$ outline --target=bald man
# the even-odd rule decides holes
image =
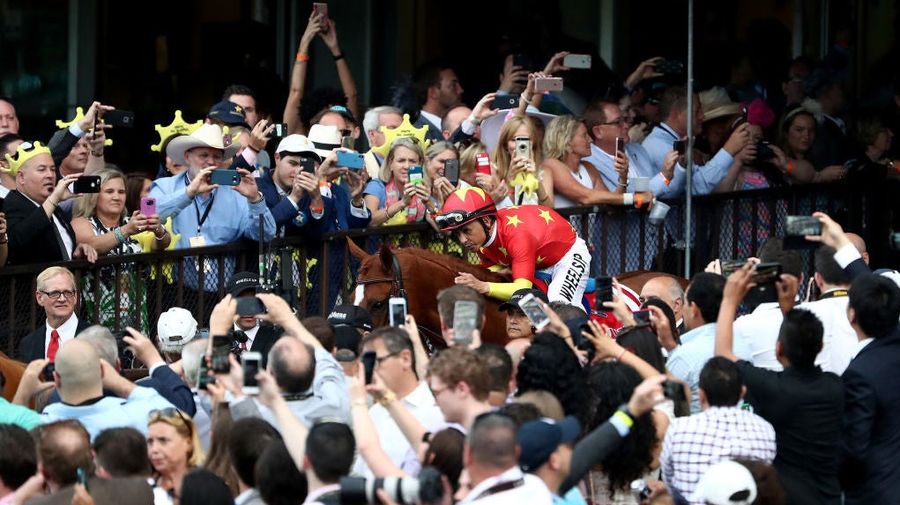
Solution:
[[[647,281],[642,288],[640,294],[640,300],[643,305],[645,300],[651,297],[655,297],[660,299],[668,305],[673,311],[677,320],[676,323],[679,332],[684,332],[682,310],[684,303],[684,291],[676,278],[668,276],[658,276]]]
[[[92,439],[104,429],[118,427],[133,427],[146,435],[148,414],[153,410],[175,408],[153,389],[138,386],[119,375],[113,366],[101,360],[92,344],[76,339],[63,344],[56,356],[54,382],[63,402],[49,405],[43,410],[42,419],[45,423],[67,419],[76,419],[84,425]],[[46,360],[37,360],[28,367],[42,367]],[[104,396],[104,389],[116,396]]]
[[[869,256],[867,252],[867,248],[865,240],[860,236],[854,233],[846,233],[847,237],[860,254],[865,264],[868,265],[869,263]]]
[[[442,132],[444,139],[450,140],[450,138],[457,129],[462,123],[467,118],[471,115],[472,109],[464,105],[457,105],[449,110],[442,121]],[[478,137],[477,133],[475,136]]]

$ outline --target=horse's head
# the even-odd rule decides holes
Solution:
[[[383,245],[377,254],[369,255],[348,237],[348,246],[351,252],[360,262],[357,278],[357,290],[362,289],[362,299],[357,295],[357,305],[369,311],[375,327],[387,324],[387,314],[388,300],[392,295],[392,291],[399,276],[394,272],[395,256],[387,245]],[[400,264],[398,257],[396,264]]]

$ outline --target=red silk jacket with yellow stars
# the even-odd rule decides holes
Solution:
[[[536,205],[506,207],[498,210],[495,231],[488,244],[479,250],[483,266],[491,266],[498,265],[511,267],[513,283],[490,283],[490,296],[507,300],[516,290],[529,287],[536,281],[535,274],[536,270],[546,268],[555,264],[569,251],[576,239],[576,232],[567,219],[547,207]]]

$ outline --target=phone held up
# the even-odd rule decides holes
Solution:
[[[534,91],[540,93],[554,91],[562,91],[564,86],[562,78],[556,77],[547,77],[543,78],[536,78],[534,81]]]
[[[239,316],[255,316],[261,314],[265,314],[267,310],[262,300],[254,296],[246,296],[237,298],[236,314]]]
[[[230,370],[230,366],[229,357],[231,345],[231,338],[227,336],[213,336],[212,345],[212,352],[210,357],[211,369],[214,373],[228,373]]]
[[[523,157],[531,160],[531,156],[532,152],[531,147],[531,142],[530,138],[526,137],[515,137],[515,152],[517,157]]]
[[[140,211],[142,215],[148,216],[157,215],[156,198],[149,196],[145,197],[142,197],[140,203]]]
[[[242,387],[242,393],[249,395],[255,395],[259,393],[259,385],[256,376],[259,372],[261,368],[262,355],[258,352],[247,351],[242,353],[241,358],[242,368],[244,377],[244,381]]]
[[[391,297],[389,300],[389,326],[401,326],[405,324],[407,312],[407,302],[405,298],[401,297]]]
[[[210,183],[225,186],[239,186],[241,179],[241,177],[237,170],[223,169],[215,169],[210,175]]]
[[[456,187],[459,183],[460,171],[460,165],[458,159],[448,159],[443,162],[443,175],[448,181],[452,186]]]
[[[501,109],[499,110],[515,109],[519,107],[519,103],[520,99],[518,95],[502,95],[494,98],[491,104],[491,109]]]
[[[476,155],[476,172],[490,176],[491,174],[491,165],[488,153],[480,153]]]
[[[96,193],[100,193],[101,180],[100,176],[83,175],[78,177],[69,187],[70,191],[75,194]]]
[[[550,320],[549,316],[545,313],[543,308],[540,304],[538,299],[534,295],[529,293],[518,302],[519,306],[537,331],[540,331],[549,324]]]
[[[473,341],[473,334],[475,330],[478,317],[478,306],[476,302],[464,300],[455,301],[454,308],[453,322],[454,338],[454,344],[460,346],[469,346]]]
[[[571,69],[590,69],[592,61],[591,60],[591,55],[587,54],[570,54],[565,56],[563,60],[563,66],[568,67]]]
[[[411,184],[418,185],[423,183],[423,167],[420,165],[414,165],[408,169],[408,179]]]

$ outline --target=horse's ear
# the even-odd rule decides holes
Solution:
[[[358,259],[358,260],[363,261],[370,256],[362,249],[349,237],[346,238],[347,242],[348,248],[352,255]]]
[[[393,253],[390,248],[385,242],[380,246],[379,255],[381,262],[382,267],[385,272],[393,272]]]

